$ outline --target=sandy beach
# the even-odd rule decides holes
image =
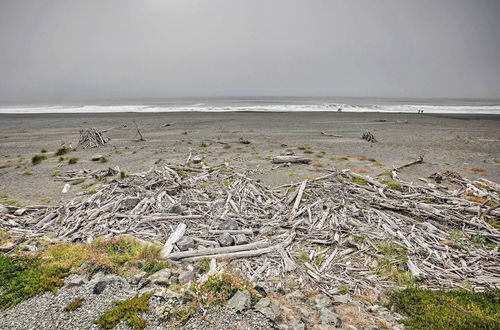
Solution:
[[[403,180],[416,181],[420,177],[426,177],[437,171],[453,170],[469,178],[483,177],[496,182],[500,182],[500,117],[495,115],[453,115],[362,113],[235,113],[183,113],[57,114],[0,115],[0,193],[3,199],[25,205],[42,204],[54,204],[68,200],[84,191],[82,184],[72,186],[67,194],[60,193],[65,183],[53,179],[54,171],[64,172],[79,169],[103,169],[116,166],[129,173],[141,172],[163,164],[185,164],[189,154],[203,156],[207,166],[230,162],[232,166],[253,169],[252,176],[268,186],[276,186],[323,175],[333,168],[351,170],[374,177],[392,168],[413,161],[423,154],[425,163],[403,169],[399,175]],[[78,163],[69,165],[67,160],[61,161],[53,152],[64,143],[77,148],[80,128],[111,129],[105,133],[112,140],[104,147],[73,151],[65,157],[78,157]],[[293,165],[289,167],[278,167],[270,161],[272,157],[286,152],[309,157],[314,161],[309,165]],[[371,130],[379,142],[369,143],[359,138],[364,130]],[[31,165],[32,155],[41,154],[42,149],[47,150],[47,159],[37,165]],[[136,142],[134,120],[147,141]],[[107,163],[94,162],[89,159],[98,153],[108,159]],[[342,136],[341,138],[325,136],[321,132]],[[251,144],[242,144],[239,140],[248,140]],[[174,123],[167,127],[160,127],[167,123]]]

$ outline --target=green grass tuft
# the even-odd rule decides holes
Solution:
[[[72,157],[68,159],[68,164],[76,164],[78,162],[79,158],[75,157]]]
[[[355,176],[357,177],[352,177],[351,180],[353,183],[360,185],[368,185],[368,184],[367,180],[361,177]]]
[[[56,157],[57,156],[61,156],[67,154],[70,150],[71,152],[71,149],[66,147],[62,147],[58,148],[55,152]]]
[[[65,306],[64,311],[68,312],[73,311],[79,308],[83,305],[84,298],[82,297],[77,297]]]
[[[48,158],[44,155],[34,155],[31,160],[32,165],[36,165],[41,163],[44,160]]]

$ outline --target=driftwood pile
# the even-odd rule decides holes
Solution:
[[[103,132],[95,128],[90,128],[88,129],[81,129],[80,134],[78,146],[84,149],[89,148],[93,148],[105,145],[110,139],[104,136]]]
[[[488,181],[473,182],[451,173],[435,174],[436,181],[427,178],[424,186],[401,182],[387,184],[346,171],[334,171],[317,179],[270,189],[225,166],[199,169],[193,169],[194,176],[186,176],[189,167],[183,166],[182,170],[166,167],[132,175],[122,180],[112,180],[93,195],[80,196],[65,205],[48,208],[33,208],[14,214],[0,215],[0,228],[29,237],[41,236],[49,232],[66,241],[88,241],[103,235],[131,234],[136,237],[165,244],[163,255],[168,259],[193,261],[202,258],[230,261],[233,267],[262,286],[278,286],[290,280],[333,296],[347,286],[354,294],[369,290],[379,291],[392,285],[398,280],[390,269],[394,266],[399,272],[432,288],[448,287],[473,287],[479,290],[500,284],[499,230],[490,224],[500,216],[498,186]],[[399,259],[391,259],[393,250],[405,252]]]

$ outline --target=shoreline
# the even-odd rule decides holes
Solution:
[[[464,115],[331,112],[291,112],[287,113],[235,112],[212,113],[204,112],[174,112],[168,113],[128,113],[0,114],[0,191],[23,204],[39,204],[43,200],[51,200],[50,204],[70,199],[83,190],[78,184],[67,194],[61,194],[62,184],[53,180],[52,173],[86,168],[92,170],[118,166],[129,173],[141,172],[163,164],[183,164],[190,154],[203,156],[204,162],[210,166],[225,163],[255,169],[255,178],[270,186],[277,186],[323,175],[331,168],[349,169],[374,177],[394,167],[408,163],[423,155],[425,163],[402,170],[399,176],[404,180],[415,181],[441,170],[453,170],[473,179],[481,177],[500,182],[500,158],[496,159],[500,153],[500,116],[479,114]],[[112,129],[105,133],[111,140],[106,146],[95,149],[76,150],[67,156],[79,158],[77,164],[68,164],[67,160],[60,162],[53,152],[63,144],[77,147],[80,128],[94,127],[103,130]],[[312,159],[311,165],[297,165],[276,168],[269,159],[286,152],[292,152]],[[37,165],[31,165],[31,158],[43,149],[47,150],[47,159]],[[369,143],[360,138],[364,130],[372,131],[379,143]],[[146,141],[135,142],[135,119]],[[94,154],[103,154],[109,161],[104,164],[89,160]],[[342,135],[342,139],[323,136],[321,132]],[[250,141],[248,145],[239,143],[240,138]],[[162,123],[174,123],[168,127],[161,127]]]

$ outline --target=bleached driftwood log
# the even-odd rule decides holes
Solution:
[[[273,159],[273,163],[275,164],[290,163],[294,163],[309,164],[311,161],[311,159],[303,157],[297,156],[288,156],[284,155],[286,156],[275,156]]]

